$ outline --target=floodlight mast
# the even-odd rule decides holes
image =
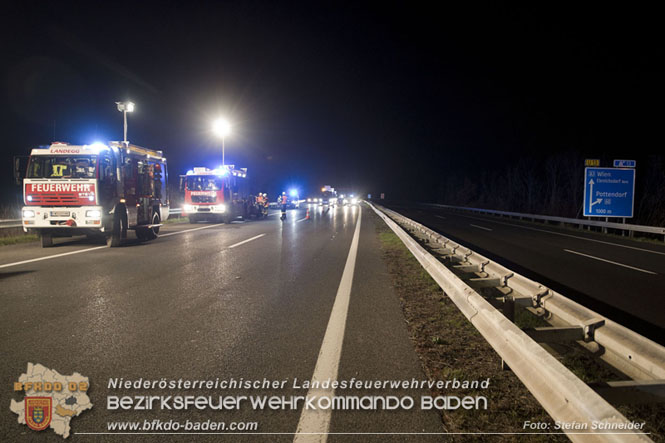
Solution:
[[[123,142],[126,146],[128,144],[127,137],[127,112],[133,112],[135,106],[133,102],[127,101],[129,102],[116,102],[117,107],[118,111],[123,112],[124,126],[124,135]]]
[[[222,167],[225,168],[225,137],[230,134],[231,130],[231,126],[229,122],[224,118],[219,118],[213,122],[212,129],[215,134],[222,139]]]

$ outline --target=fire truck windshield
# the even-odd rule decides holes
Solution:
[[[31,156],[29,163],[27,174],[27,178],[95,178],[96,174],[96,157],[92,156],[40,156]]]
[[[191,191],[218,191],[222,189],[222,179],[218,177],[212,176],[187,176],[187,189]]]

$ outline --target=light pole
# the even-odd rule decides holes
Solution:
[[[133,102],[116,102],[117,107],[118,111],[123,112],[124,122],[124,135],[123,142],[126,146],[128,144],[127,137],[127,112],[133,112],[135,106]]]
[[[222,139],[222,165],[225,169],[225,138],[231,131],[231,125],[227,120],[223,118],[219,118],[213,122],[213,128],[212,126],[213,131],[216,135]]]

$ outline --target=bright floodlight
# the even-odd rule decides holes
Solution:
[[[135,104],[132,102],[116,102],[118,111],[123,112],[133,112],[134,110]]]
[[[289,192],[291,197],[296,197],[298,194],[297,190],[295,189],[291,189]]]
[[[213,122],[213,132],[218,136],[223,138],[230,134],[231,130],[231,126],[229,122],[224,118],[220,118]]]

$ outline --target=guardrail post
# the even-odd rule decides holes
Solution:
[[[513,297],[507,296],[508,297],[504,297],[503,309],[503,313],[507,319],[514,323],[515,319],[515,301]]]

